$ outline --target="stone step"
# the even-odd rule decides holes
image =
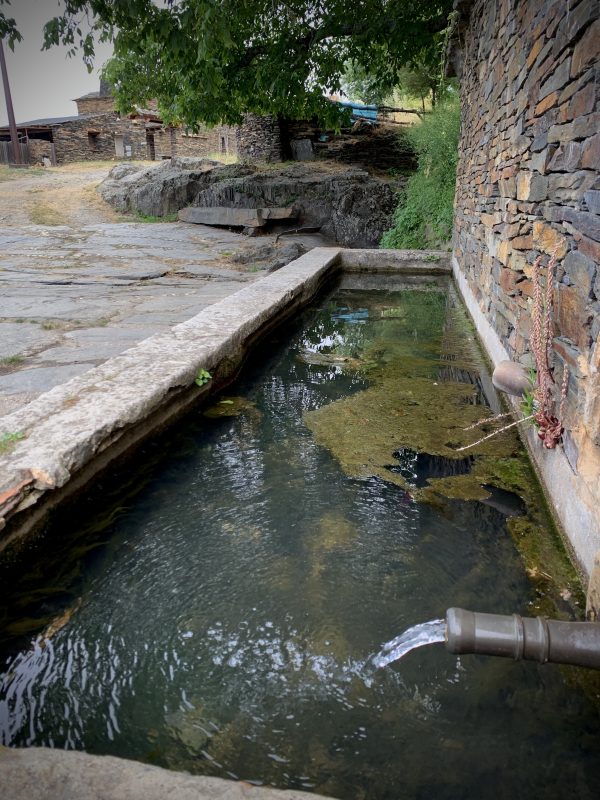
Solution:
[[[263,227],[269,221],[295,218],[297,214],[293,208],[262,208],[256,209],[221,207],[185,207],[178,212],[178,217],[180,221],[197,224],[243,227]]]

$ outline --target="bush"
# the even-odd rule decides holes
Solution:
[[[406,133],[418,157],[418,168],[416,173],[410,177],[400,197],[398,206],[395,212],[393,227],[384,233],[380,246],[384,248],[406,248],[423,249],[441,247],[451,238],[460,123],[460,108],[457,100],[453,100],[437,107],[419,124]]]

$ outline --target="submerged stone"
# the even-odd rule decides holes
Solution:
[[[237,396],[220,398],[217,402],[207,408],[203,412],[204,416],[210,418],[235,417],[246,413],[250,413],[256,416],[260,416],[260,412],[256,407],[254,403],[246,398]]]

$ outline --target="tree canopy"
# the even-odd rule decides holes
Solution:
[[[114,40],[114,57],[106,67],[106,77],[113,83],[119,109],[124,112],[155,97],[166,121],[181,122],[193,127],[197,123],[240,122],[245,112],[281,114],[293,118],[307,118],[316,115],[325,121],[334,121],[336,109],[323,95],[339,91],[345,67],[350,62],[373,78],[378,87],[391,89],[398,81],[400,70],[428,48],[435,47],[435,38],[445,29],[452,0],[294,0],[61,0],[59,15],[46,23],[44,35],[45,48],[62,42],[81,54],[90,69],[93,64],[95,40]],[[20,38],[13,21],[0,10],[0,32],[11,46]]]

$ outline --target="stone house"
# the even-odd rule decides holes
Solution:
[[[530,342],[532,321],[533,263],[541,255],[545,266],[554,250],[559,258],[554,287],[552,355],[556,394],[560,394],[563,372],[568,368],[568,387],[566,397],[564,447],[546,451],[531,428],[528,435],[531,451],[547,487],[554,507],[585,573],[591,572],[600,542],[600,5],[597,0],[461,0],[455,3],[457,22],[449,55],[454,73],[460,77],[462,118],[456,195],[453,258],[455,278],[494,363],[508,358],[531,366]]]
[[[75,99],[77,116],[32,120],[18,125],[20,140],[26,147],[29,163],[37,163],[45,159],[55,165],[77,161],[118,159],[160,160],[177,156],[199,156],[231,155],[248,162],[276,162],[292,158],[300,158],[294,150],[294,143],[308,145],[312,157],[366,163],[380,168],[413,166],[414,154],[405,152],[399,147],[395,130],[377,130],[377,136],[355,136],[327,130],[326,144],[319,139],[323,132],[315,120],[291,121],[265,115],[246,114],[240,126],[221,125],[210,128],[200,125],[197,131],[164,125],[155,102],[125,117],[119,116],[108,84],[101,80],[99,90]],[[11,141],[8,127],[0,128],[0,143]],[[0,146],[0,161],[5,152]]]
[[[177,155],[194,156],[207,156],[218,153],[236,155],[244,152],[245,137],[243,129],[229,126],[201,127],[196,133],[181,127],[164,126],[156,108],[140,109],[126,117],[118,115],[108,84],[101,82],[99,91],[90,93],[76,99],[78,114],[73,116],[32,120],[17,125],[20,141],[26,145],[28,160],[33,164],[47,158],[51,164],[58,165],[76,161],[116,159],[140,159],[159,160]],[[260,155],[265,152],[265,145],[256,146],[254,126],[250,119],[247,133],[250,152]],[[0,141],[10,142],[10,130],[3,126],[0,130]]]

